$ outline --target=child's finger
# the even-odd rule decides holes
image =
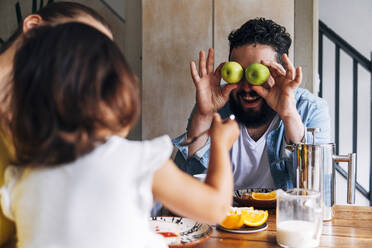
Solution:
[[[221,117],[219,114],[220,113],[214,113],[213,117],[213,121],[216,122],[221,123],[222,122]]]
[[[237,121],[235,121],[235,115],[230,115],[229,117],[223,120],[223,123],[228,126],[228,129],[231,137],[229,137],[234,139],[234,140],[239,136],[240,130],[239,132],[239,127]]]

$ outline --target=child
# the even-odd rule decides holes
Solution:
[[[9,89],[9,84],[11,84],[10,75],[12,70],[14,53],[17,49],[19,43],[22,39],[23,33],[25,33],[36,26],[45,25],[55,25],[59,23],[64,23],[72,21],[86,23],[105,33],[107,36],[112,38],[112,32],[107,22],[97,12],[90,8],[75,2],[60,2],[49,3],[49,0],[47,5],[36,12],[25,17],[23,22],[16,31],[5,43],[0,45],[0,115],[2,122],[0,122],[0,188],[3,184],[4,172],[6,166],[13,155],[12,151],[14,150],[9,135],[8,130],[5,129],[6,125],[3,123],[8,121],[6,117],[9,115],[8,98],[3,97],[8,95],[4,93]],[[13,223],[3,216],[1,209],[0,210],[0,247],[12,237],[15,232],[15,229]],[[1,1],[2,7],[6,4],[5,1]]]
[[[232,201],[233,186],[229,150],[239,134],[238,125],[233,121],[222,122],[217,114],[210,132],[211,140],[210,163],[207,176],[204,184],[179,170],[169,158],[172,150],[172,145],[168,136],[163,136],[150,141],[130,141],[125,138],[136,121],[139,110],[139,99],[136,78],[132,73],[116,45],[107,37],[95,29],[83,24],[70,23],[54,26],[36,28],[27,33],[15,56],[13,73],[14,83],[11,94],[11,127],[17,159],[14,166],[8,167],[5,174],[5,185],[0,191],[2,207],[6,215],[16,222],[18,247],[166,247],[161,237],[149,230],[149,214],[154,198],[179,215],[214,224],[222,221]]]

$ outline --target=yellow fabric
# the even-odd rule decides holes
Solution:
[[[4,181],[4,172],[5,168],[8,164],[9,160],[13,155],[14,157],[14,148],[11,143],[9,138],[7,137],[6,136],[2,129],[0,127],[0,187],[3,185]],[[0,247],[7,241],[11,239],[13,236],[15,232],[15,226],[13,222],[12,222],[3,215],[0,205]]]

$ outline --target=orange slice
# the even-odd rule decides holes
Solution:
[[[252,199],[257,200],[276,200],[276,192],[274,191],[267,193],[257,193],[253,192],[252,195]]]
[[[228,214],[241,214],[243,210],[244,211],[250,211],[255,209],[252,207],[230,207],[229,212],[228,210]]]
[[[247,212],[244,217],[244,221],[243,221],[245,225],[255,227],[255,226],[259,226],[263,224],[267,221],[268,217],[268,211],[258,210],[250,210],[252,211],[247,211]]]
[[[244,222],[249,211],[253,211],[253,207],[241,207],[243,208],[235,207],[230,207],[230,208],[227,215],[220,225],[225,228],[228,229],[237,229],[241,228],[244,224]]]
[[[227,216],[226,217],[220,224],[223,227],[227,229],[237,229],[241,228],[244,224],[244,222],[245,218],[240,214],[231,214]]]

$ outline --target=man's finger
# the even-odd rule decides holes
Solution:
[[[227,101],[229,97],[229,96],[234,89],[238,88],[238,84],[226,84],[222,89],[222,95],[224,99],[225,100]]]
[[[223,66],[225,63],[226,62],[221,63],[216,69],[215,74],[216,79],[217,77],[216,84],[220,84],[221,79],[222,75],[221,74],[221,70]]]
[[[190,64],[190,70],[193,81],[196,86],[197,84],[200,80],[200,78],[196,68],[196,65],[194,61],[193,60]]]
[[[296,76],[293,82],[295,82],[293,86],[296,87],[300,85],[302,81],[302,69],[301,67],[297,67],[296,70]]]
[[[267,82],[263,84],[262,87],[268,88],[272,88],[275,84],[275,82],[274,78],[270,75],[267,81],[265,81]]]
[[[270,73],[271,76],[275,79],[281,76],[285,77],[286,73],[283,67],[279,64],[273,61],[261,61],[261,63],[265,65],[269,69]]]
[[[208,52],[207,63],[207,72],[208,74],[213,73],[214,69],[214,49],[212,48],[210,48]]]
[[[270,68],[275,69],[271,71],[274,73],[277,73],[279,75],[284,75],[282,76],[286,75],[286,72],[282,65],[276,62],[272,61],[262,60],[261,63],[268,67],[270,71]]]
[[[266,98],[269,93],[269,90],[271,89],[267,89],[263,87],[259,86],[252,86],[252,90],[253,90],[259,95],[263,98],[266,99]]]
[[[287,55],[288,54],[283,54],[282,58],[287,70],[287,74],[286,75],[288,79],[293,80],[294,78],[295,68],[293,64],[289,59]]]
[[[199,73],[200,77],[202,77],[206,75],[207,75],[206,64],[206,60],[205,53],[202,49],[202,51],[200,51],[199,58]]]

